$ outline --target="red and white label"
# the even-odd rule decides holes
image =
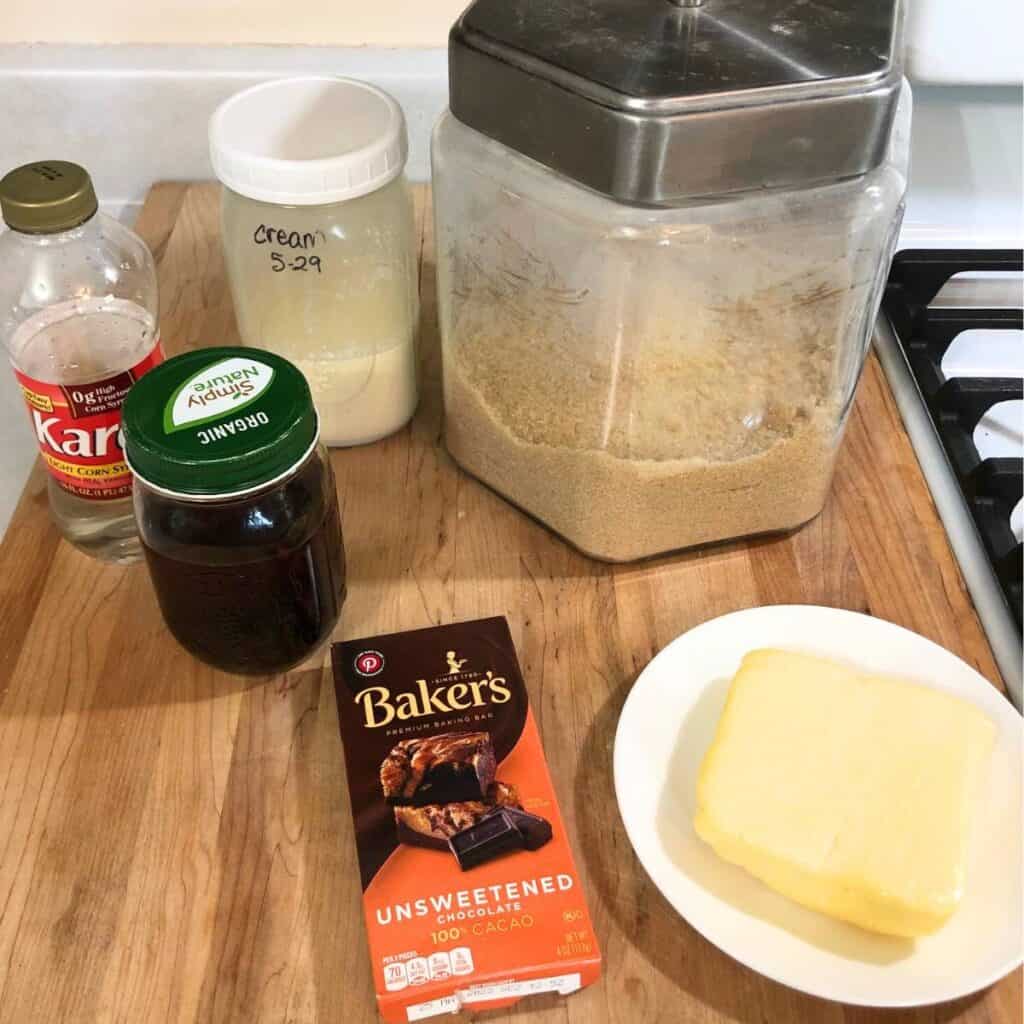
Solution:
[[[159,340],[144,359],[130,369],[89,383],[62,385],[39,381],[17,370],[15,374],[22,389],[42,456],[53,478],[65,490],[79,497],[96,500],[109,500],[127,497],[131,492],[131,474],[124,460],[121,427],[121,406],[130,388],[144,373],[165,359]]]

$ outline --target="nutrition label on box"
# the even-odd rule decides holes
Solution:
[[[410,986],[425,984],[429,981],[445,980],[454,976],[466,976],[472,974],[475,968],[472,952],[468,947],[458,947],[448,951],[437,951],[426,957],[411,955],[404,956],[396,961],[385,963],[383,969],[386,990],[390,992],[401,991]]]

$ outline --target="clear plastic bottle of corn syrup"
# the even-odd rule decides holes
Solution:
[[[136,379],[163,359],[158,330],[158,290],[153,258],[144,242],[128,228],[99,212],[91,179],[83,167],[63,161],[44,161],[15,168],[0,181],[0,210],[8,229],[0,237],[0,333],[25,399],[32,432],[47,468],[51,515],[64,537],[87,554],[111,562],[129,562],[141,557],[131,499],[131,477],[122,455],[121,402]]]

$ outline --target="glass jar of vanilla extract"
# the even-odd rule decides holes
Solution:
[[[143,550],[166,624],[177,640],[195,657],[223,671],[246,674],[270,674],[288,669],[315,653],[329,638],[345,598],[345,560],[336,488],[329,457],[319,438],[318,421],[306,380],[297,368],[281,356],[250,348],[209,348],[174,357],[135,383],[123,406],[125,456],[134,478],[134,507]]]

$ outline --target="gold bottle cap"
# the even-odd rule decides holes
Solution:
[[[91,178],[86,170],[77,164],[65,161],[41,161],[21,166],[9,172],[0,182],[0,211],[6,224],[15,231],[32,234],[49,234],[71,229],[87,221],[96,213],[98,205]]]

